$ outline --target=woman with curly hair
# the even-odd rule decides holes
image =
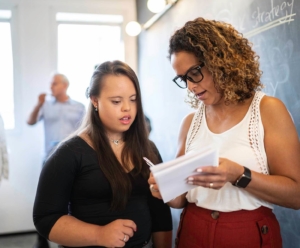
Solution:
[[[178,87],[188,89],[189,103],[198,110],[184,119],[179,136],[178,156],[191,152],[196,152],[209,145],[219,150],[219,167],[214,167],[209,165],[198,170],[199,174],[188,177],[187,183],[199,186],[167,203],[174,208],[184,208],[177,234],[176,245],[180,248],[217,247],[241,247],[245,248],[268,247],[282,247],[279,224],[272,210],[274,204],[295,209],[300,209],[300,148],[297,132],[290,115],[283,103],[278,99],[266,95],[260,90],[263,86],[260,81],[259,58],[251,48],[250,42],[229,24],[198,18],[188,22],[171,37],[169,45],[169,54],[172,66],[177,75],[173,80]],[[148,181],[155,197],[162,198],[152,175]]]

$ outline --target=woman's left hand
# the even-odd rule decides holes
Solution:
[[[148,180],[148,184],[149,182],[150,187],[149,187],[151,192],[153,196],[159,199],[162,199],[162,197],[159,191],[158,185],[157,185],[152,173],[151,171],[150,176]]]
[[[188,183],[191,184],[214,189],[219,189],[223,187],[227,182],[233,183],[243,174],[244,170],[243,166],[240,165],[232,161],[225,158],[219,158],[219,166],[217,167],[213,166],[209,166],[203,167],[200,169],[202,170],[200,174],[190,176],[188,179]]]

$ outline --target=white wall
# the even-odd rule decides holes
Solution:
[[[9,150],[10,174],[9,180],[0,182],[0,234],[34,230],[32,219],[32,208],[37,184],[43,158],[44,144],[43,128],[41,123],[29,127],[26,122],[29,113],[37,101],[37,95],[49,89],[49,74],[57,68],[57,43],[55,12],[91,13],[98,14],[114,14],[123,15],[124,23],[122,30],[125,47],[125,60],[135,71],[137,66],[137,58],[136,39],[126,35],[124,31],[126,23],[136,19],[136,9],[134,0],[22,0],[0,0],[0,9],[12,9],[12,29],[14,61],[15,97],[16,129],[8,132],[6,136]]]

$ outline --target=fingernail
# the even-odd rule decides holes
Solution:
[[[193,185],[193,182],[192,181],[188,181],[187,183]]]
[[[188,180],[189,181],[193,181],[195,179],[193,177],[189,177]]]
[[[197,172],[202,172],[202,169],[197,169]]]

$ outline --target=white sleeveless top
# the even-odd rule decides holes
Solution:
[[[260,114],[260,101],[265,94],[257,91],[248,110],[242,121],[228,130],[220,134],[216,134],[210,131],[207,125],[205,113],[205,106],[202,102],[194,116],[187,136],[186,147],[186,153],[199,150],[209,145],[213,146],[219,150],[219,156],[233,161],[243,166],[247,167],[251,170],[265,174],[269,174],[266,154],[264,146],[264,131]],[[262,200],[249,193],[243,189],[234,186],[228,181],[221,189],[217,190],[206,188],[200,186],[189,191],[186,197],[189,203],[195,203],[198,207],[225,212],[241,210],[253,210],[263,206],[273,209],[272,204]]]

